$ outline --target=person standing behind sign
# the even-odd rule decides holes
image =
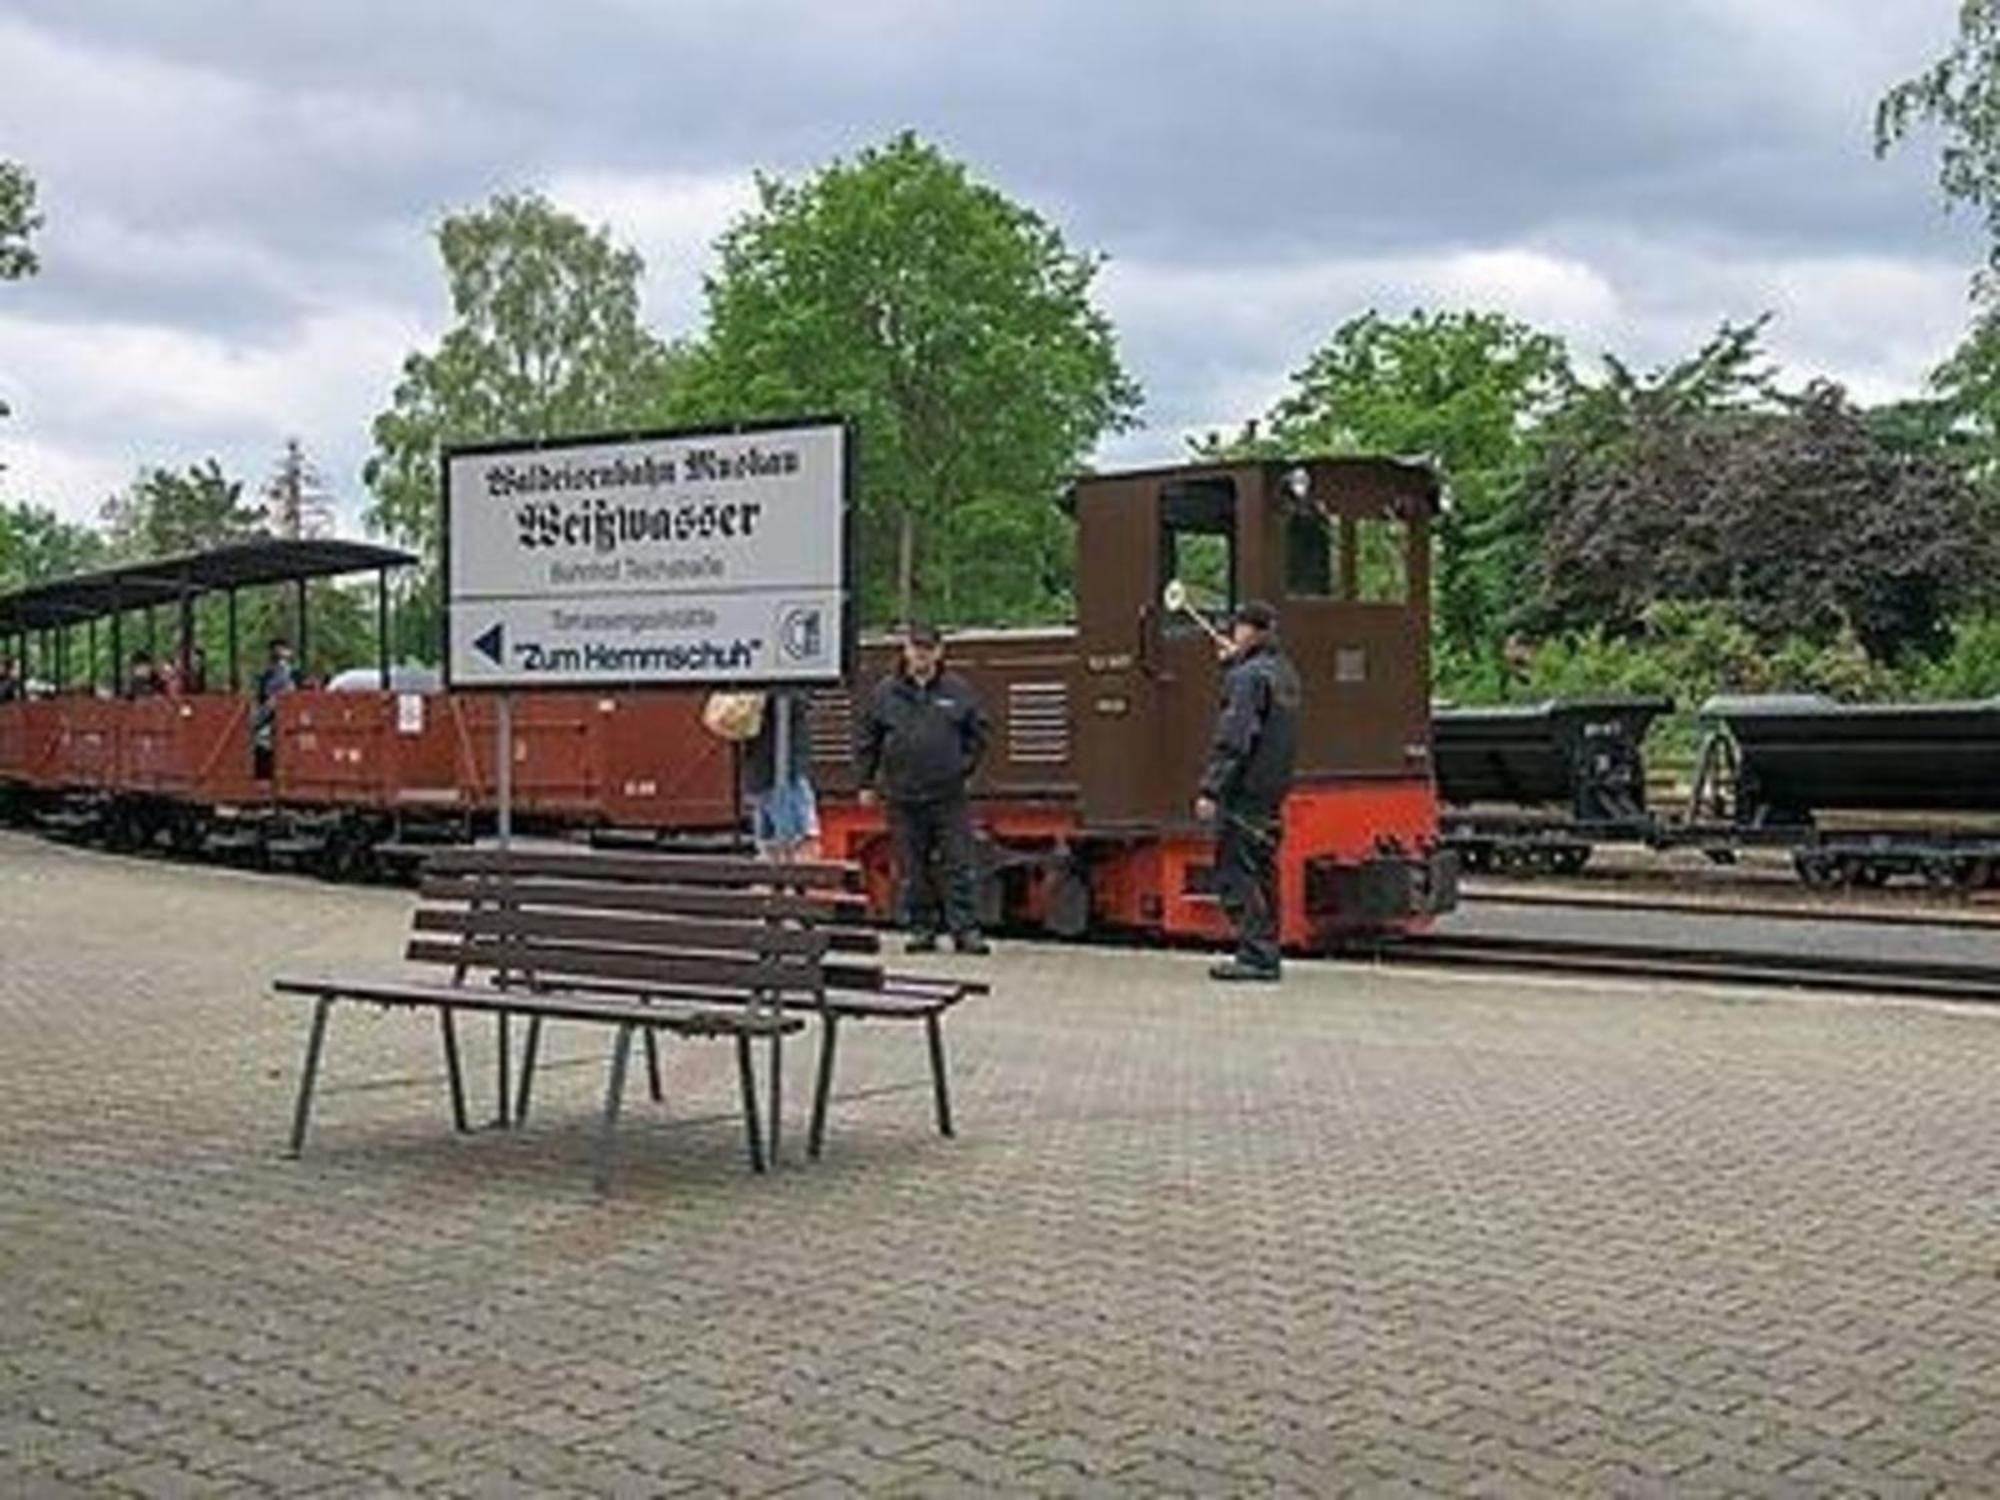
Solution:
[[[819,829],[815,793],[810,777],[811,751],[806,697],[794,692],[774,692],[767,697],[758,732],[744,745],[743,776],[751,807],[754,837],[761,857],[781,863],[819,858]],[[777,740],[781,714],[788,732],[785,765],[779,768]]]
[[[281,638],[271,640],[269,661],[254,680],[255,706],[252,723],[254,775],[260,780],[269,780],[274,772],[276,699],[279,694],[293,690],[297,684],[289,642]]]
[[[899,669],[878,683],[863,714],[858,735],[857,760],[863,805],[873,804],[879,774],[894,837],[910,935],[907,951],[934,951],[942,923],[960,952],[978,954],[990,951],[977,926],[973,891],[972,842],[966,787],[985,750],[989,725],[980,704],[966,680],[944,668],[941,637],[934,627],[914,623],[906,629]]]
[[[1236,613],[1211,756],[1200,783],[1194,811],[1204,821],[1216,823],[1216,876],[1218,896],[1238,934],[1237,956],[1210,969],[1212,978],[1227,981],[1274,981],[1280,978],[1278,856],[1282,827],[1282,804],[1293,780],[1298,714],[1302,698],[1299,674],[1278,645],[1276,612],[1269,604],[1251,600]]]

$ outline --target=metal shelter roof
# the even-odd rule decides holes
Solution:
[[[418,559],[398,549],[354,541],[309,539],[257,539],[178,557],[155,559],[38,584],[0,598],[0,636],[87,621],[120,611],[179,602],[180,598],[218,591],[409,565]]]

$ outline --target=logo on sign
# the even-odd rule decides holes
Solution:
[[[819,605],[790,607],[780,615],[778,634],[780,647],[786,659],[799,662],[820,660],[824,655],[826,635],[823,608]]]

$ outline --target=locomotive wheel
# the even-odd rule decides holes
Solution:
[[[1807,886],[1818,889],[1826,889],[1841,883],[1844,877],[1840,862],[1831,856],[1809,851],[1800,851],[1794,854],[1794,866],[1799,879]]]

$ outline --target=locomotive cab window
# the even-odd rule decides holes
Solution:
[[[1354,521],[1356,570],[1356,597],[1360,602],[1373,603],[1407,604],[1410,598],[1409,565],[1410,528],[1402,519],[1391,517],[1364,517]]]
[[[1337,595],[1339,530],[1337,521],[1317,511],[1295,511],[1287,516],[1285,530],[1285,574],[1287,595],[1296,598],[1333,598]]]
[[[1226,628],[1237,604],[1236,499],[1234,484],[1227,480],[1202,479],[1166,486],[1161,493],[1160,583],[1177,578],[1185,585],[1192,605],[1220,628]],[[1183,613],[1169,612],[1163,619],[1163,629],[1170,634],[1191,633],[1200,627]]]

